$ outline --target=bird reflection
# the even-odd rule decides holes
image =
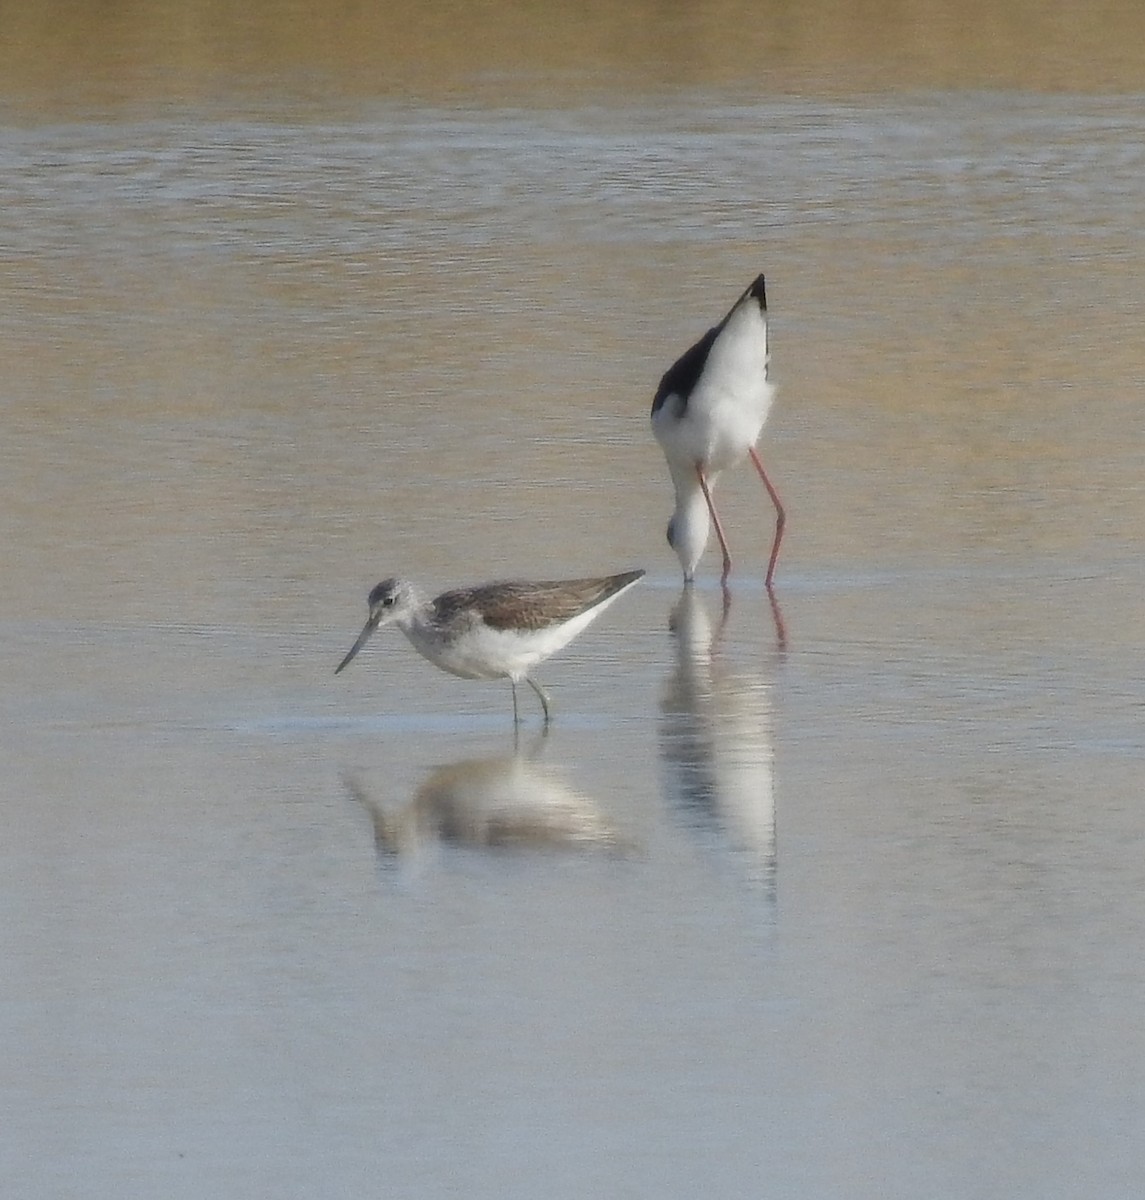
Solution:
[[[557,769],[536,761],[544,735],[529,750],[496,757],[464,759],[433,768],[408,802],[400,806],[389,805],[359,778],[342,775],[347,791],[371,815],[378,858],[385,862],[412,860],[446,843],[486,849],[546,850],[557,849],[613,849],[623,846],[620,834],[595,803],[568,784]]]
[[[781,653],[787,650],[787,635],[785,622],[778,598],[773,587],[767,585],[765,589],[775,631],[776,647]],[[732,602],[732,593],[726,581],[721,583],[722,604],[722,616],[717,638],[725,625],[730,614]]]
[[[676,666],[665,687],[661,703],[661,753],[665,776],[665,795],[670,805],[694,832],[711,836],[743,862],[750,877],[774,892],[776,865],[775,816],[769,687],[763,677],[729,669],[721,660],[718,647],[730,612],[726,599],[720,622],[715,628],[696,588],[685,587],[669,618],[676,651]]]

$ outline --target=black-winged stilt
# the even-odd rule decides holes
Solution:
[[[765,280],[761,273],[735,303],[726,316],[673,364],[661,379],[651,410],[652,429],[666,456],[675,491],[675,510],[668,526],[668,540],[682,564],[685,582],[691,582],[709,536],[709,513],[723,552],[722,583],[726,586],[733,562],[712,496],[718,474],[749,456],[776,508],[776,526],[765,582],[771,589],[786,516],[779,497],[755,448],[776,392],[768,377],[768,349]]]

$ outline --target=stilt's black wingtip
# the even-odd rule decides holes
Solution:
[[[765,275],[760,273],[749,289],[749,295],[758,300],[761,308],[766,311]]]

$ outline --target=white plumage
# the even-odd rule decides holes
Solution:
[[[550,718],[550,702],[545,692],[528,673],[534,666],[566,646],[596,617],[645,573],[641,569],[610,576],[558,581],[492,583],[445,592],[428,601],[408,582],[394,577],[377,584],[368,597],[369,616],[357,640],[335,671],[339,673],[347,666],[378,627],[395,623],[421,655],[446,672],[468,679],[510,679],[513,686],[514,714],[517,718],[516,684],[524,679],[539,696],[547,723]]]
[[[719,473],[750,456],[776,508],[777,520],[765,584],[771,587],[785,521],[784,509],[755,448],[776,392],[768,377],[768,336],[764,275],[758,276],[724,318],[675,362],[662,378],[652,405],[652,429],[665,455],[675,490],[675,510],[668,526],[668,540],[680,560],[686,581],[691,582],[714,523],[723,554],[722,582],[726,584],[733,563],[711,493]]]

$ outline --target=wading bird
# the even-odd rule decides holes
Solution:
[[[614,601],[645,574],[641,569],[610,576],[561,581],[492,583],[446,592],[430,600],[424,599],[413,584],[394,577],[375,585],[368,597],[369,616],[361,633],[334,673],[338,674],[349,664],[377,628],[395,623],[422,656],[446,672],[468,679],[510,679],[513,688],[514,721],[519,722],[516,685],[524,679],[539,697],[546,725],[552,717],[548,695],[529,673],[532,668],[566,646]]]
[[[765,279],[760,274],[725,316],[671,366],[661,379],[650,413],[653,432],[665,454],[675,490],[675,509],[667,530],[668,540],[680,560],[686,582],[691,582],[709,537],[710,523],[714,525],[723,555],[722,583],[726,586],[733,565],[728,544],[713,501],[713,491],[718,474],[749,456],[776,508],[775,534],[765,580],[771,589],[786,516],[779,497],[755,448],[776,392],[768,380],[768,351]]]

